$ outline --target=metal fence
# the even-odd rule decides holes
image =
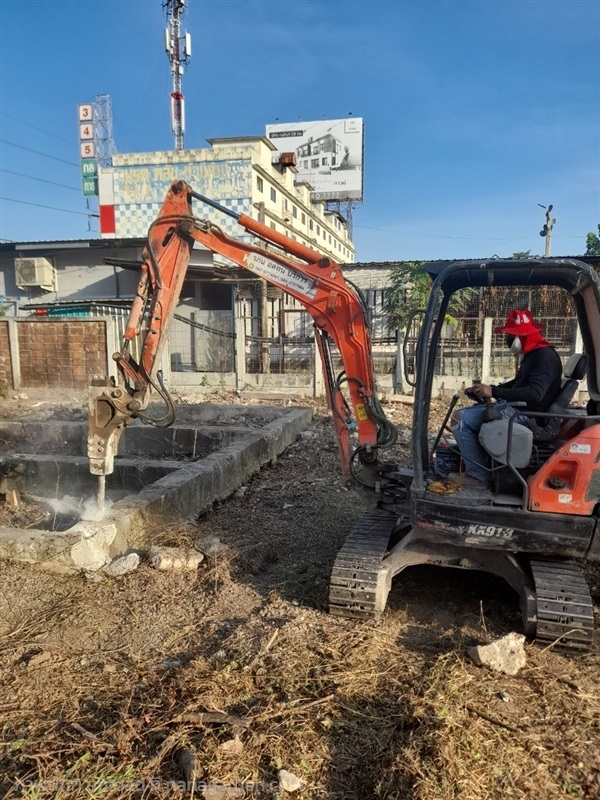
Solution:
[[[318,365],[312,319],[302,306],[288,299],[269,298],[265,318],[257,317],[256,304],[247,299],[236,306],[237,320],[231,311],[207,311],[180,306],[170,329],[169,344],[171,371],[177,373],[236,373],[236,358],[242,359],[238,373],[296,377],[313,375]],[[508,308],[529,307],[544,327],[544,335],[553,344],[564,361],[581,347],[572,296],[560,289],[512,287],[508,289],[485,289],[470,298],[463,315],[446,320],[436,358],[434,374],[448,387],[476,379],[496,382],[509,379],[514,375],[515,361],[507,349],[503,334],[494,334],[494,329],[503,323]],[[403,343],[386,308],[385,291],[366,293],[370,308],[373,362],[376,374],[381,376],[398,374],[398,352],[403,347],[405,366],[410,376],[415,374],[415,352],[420,331],[418,319]],[[116,343],[122,342],[129,313],[128,308],[96,304],[93,314],[113,317]],[[343,367],[340,355],[333,345],[334,368],[340,372]],[[133,357],[139,361],[138,341],[134,340],[130,345]]]

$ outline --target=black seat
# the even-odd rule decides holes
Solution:
[[[550,443],[558,438],[562,422],[562,416],[566,413],[581,380],[586,376],[588,357],[584,354],[574,354],[568,360],[564,368],[560,392],[546,412],[558,416],[542,418],[545,424],[533,429],[534,443]]]

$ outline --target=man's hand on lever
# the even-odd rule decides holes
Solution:
[[[491,386],[486,384],[480,383],[475,383],[468,391],[472,393],[477,399],[481,401],[488,400],[492,398],[492,390]]]

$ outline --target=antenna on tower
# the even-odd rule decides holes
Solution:
[[[175,150],[184,150],[185,112],[184,96],[182,92],[182,78],[184,71],[191,57],[191,35],[181,31],[181,18],[185,10],[186,0],[165,0],[163,6],[166,10],[168,26],[165,30],[165,48],[170,62],[172,79],[171,106],[171,112],[172,130],[175,137]]]

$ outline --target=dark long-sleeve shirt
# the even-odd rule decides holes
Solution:
[[[527,404],[527,410],[545,412],[557,396],[561,388],[562,368],[562,361],[553,347],[543,347],[525,354],[523,358],[515,379],[500,385],[492,386],[492,396],[496,399],[503,399],[510,402],[523,401]]]

